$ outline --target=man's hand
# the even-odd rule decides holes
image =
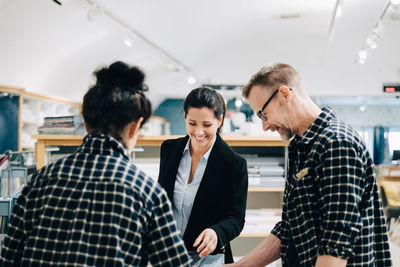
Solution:
[[[193,245],[195,247],[199,246],[198,247],[196,251],[198,252],[200,257],[202,258],[208,255],[213,252],[216,248],[218,241],[218,237],[216,233],[213,229],[209,228],[207,228],[198,236]]]
[[[280,258],[280,250],[281,242],[279,238],[272,234],[269,234],[259,245],[249,253],[237,262],[232,264],[222,265],[227,266],[254,267],[258,267],[265,266],[275,261]]]

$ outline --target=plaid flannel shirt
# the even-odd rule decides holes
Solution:
[[[41,169],[32,179],[31,183],[25,187],[14,208],[7,235],[5,238],[0,260],[3,266],[81,266],[85,265],[106,266],[146,266],[149,260],[153,266],[190,266],[190,260],[183,242],[179,236],[166,193],[161,187],[132,164],[124,147],[113,138],[103,135],[97,136],[89,135],[84,138],[82,146],[73,154]]]
[[[288,228],[292,232],[294,243],[301,266],[314,266],[318,255],[329,255],[347,259],[347,266],[391,266],[390,254],[385,220],[372,163],[371,157],[359,135],[350,126],[339,121],[330,108],[323,108],[322,112],[302,136],[295,136],[289,146],[289,169],[284,194],[282,219],[271,232],[281,240],[281,255],[284,266],[286,261],[286,251],[288,247]]]

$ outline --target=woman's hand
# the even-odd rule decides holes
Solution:
[[[198,247],[196,251],[198,252],[200,257],[202,258],[208,255],[213,252],[216,248],[218,242],[218,238],[216,233],[213,229],[209,228],[207,228],[198,236],[193,245],[195,247],[199,246]]]

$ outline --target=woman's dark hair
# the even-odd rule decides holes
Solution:
[[[222,114],[222,122],[220,126],[216,132],[220,133],[223,126],[226,109],[225,102],[221,94],[212,89],[208,87],[198,87],[200,88],[193,89],[187,96],[184,102],[183,109],[184,107],[184,114],[186,118],[189,108],[199,108],[206,107],[214,111],[214,115],[218,120]]]
[[[149,118],[152,112],[151,103],[143,93],[149,89],[144,83],[145,74],[136,66],[132,67],[122,62],[118,61],[109,66],[98,69],[93,74],[96,78],[96,83],[88,90],[83,99],[82,114],[87,125],[92,133],[97,134],[107,134],[121,141],[121,132],[126,125],[143,117],[142,126]]]

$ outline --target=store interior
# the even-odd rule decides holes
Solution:
[[[72,152],[81,141],[85,132],[78,118],[83,96],[93,81],[92,71],[119,60],[138,66],[146,73],[147,94],[153,105],[153,117],[142,131],[132,159],[151,176],[158,177],[159,146],[169,135],[185,135],[185,125],[182,110],[183,100],[191,89],[204,85],[217,90],[224,96],[228,110],[222,134],[229,144],[257,168],[261,161],[267,162],[273,177],[266,183],[257,176],[250,177],[246,225],[241,235],[233,241],[234,256],[241,257],[265,237],[279,217],[286,171],[287,142],[281,141],[277,133],[262,130],[260,122],[242,96],[242,87],[261,67],[273,62],[287,63],[295,67],[303,77],[305,88],[319,106],[332,106],[338,117],[354,126],[364,140],[373,158],[388,221],[394,266],[400,266],[400,115],[400,0],[328,0],[212,1],[96,0],[0,0],[0,155],[7,155],[10,165],[0,165],[3,171],[1,184],[0,215],[6,219],[9,200],[2,202],[26,181],[22,177],[27,177],[39,167]],[[70,116],[72,127],[61,134],[45,127],[46,117]],[[6,231],[5,219],[2,219],[1,232]],[[18,179],[5,181],[15,174]]]

